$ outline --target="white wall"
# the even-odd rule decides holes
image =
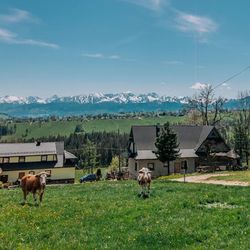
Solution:
[[[71,168],[60,168],[42,169],[27,170],[9,171],[3,171],[2,175],[8,175],[8,182],[13,182],[17,181],[18,177],[20,172],[25,172],[25,175],[30,173],[28,172],[30,171],[34,171],[36,175],[37,174],[46,170],[51,170],[51,177],[49,177],[49,179],[54,180],[70,179],[74,179],[75,177],[75,168],[73,167]]]
[[[165,168],[162,163],[158,160],[136,160],[132,158],[129,158],[128,164],[129,174],[130,178],[135,179],[137,178],[138,172],[141,168],[146,167],[148,167],[148,163],[154,163],[154,170],[150,170],[153,172],[151,173],[153,178],[156,177],[163,176],[168,174],[168,170],[166,166]],[[180,162],[186,160],[187,162],[187,173],[191,173],[195,172],[195,158],[183,158],[181,159],[177,159],[176,161],[170,162],[170,173],[174,173],[174,163],[176,162]],[[137,172],[135,169],[135,165],[137,161]],[[183,170],[181,170],[181,173],[183,173]]]

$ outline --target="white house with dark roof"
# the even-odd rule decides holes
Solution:
[[[172,173],[181,173],[183,166],[187,168],[187,173],[191,173],[195,172],[198,166],[211,166],[220,167],[220,169],[224,169],[236,159],[237,157],[226,143],[218,131],[214,126],[203,126],[181,125],[172,126],[173,131],[177,134],[177,139],[179,144],[180,156],[175,161],[171,162],[169,172]],[[168,174],[168,170],[163,163],[159,161],[154,153],[156,149],[155,144],[156,138],[161,128],[159,125],[150,125],[148,126],[132,126],[130,135],[128,151],[129,157],[129,171],[131,178],[135,178],[137,176],[138,170],[144,167],[151,169],[153,177],[163,176]]]
[[[73,183],[75,178],[75,164],[74,162],[76,158],[74,155],[64,150],[64,142],[38,142],[34,143],[0,143],[0,181],[13,183],[21,179],[24,175],[29,174],[36,174],[43,171],[48,172],[50,176],[48,179],[48,182],[64,183]]]

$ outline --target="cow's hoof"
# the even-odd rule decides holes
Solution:
[[[143,197],[144,199],[149,198],[149,194],[143,194]]]

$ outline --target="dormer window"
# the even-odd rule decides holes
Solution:
[[[46,162],[47,160],[47,155],[43,155],[42,154],[41,159],[42,162]]]
[[[19,156],[19,163],[24,163],[25,161],[25,156]]]

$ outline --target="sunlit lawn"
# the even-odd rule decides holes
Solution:
[[[47,187],[43,204],[37,207],[33,205],[32,197],[29,197],[29,204],[20,205],[21,193],[20,189],[10,190],[0,190],[0,249],[250,249],[249,237],[250,233],[250,189],[246,187],[229,187],[209,185],[174,183],[162,180],[153,180],[151,198],[143,199],[138,197],[138,187],[136,181],[105,181],[90,183],[61,186],[53,186]],[[222,204],[221,207],[210,207],[206,204]]]

